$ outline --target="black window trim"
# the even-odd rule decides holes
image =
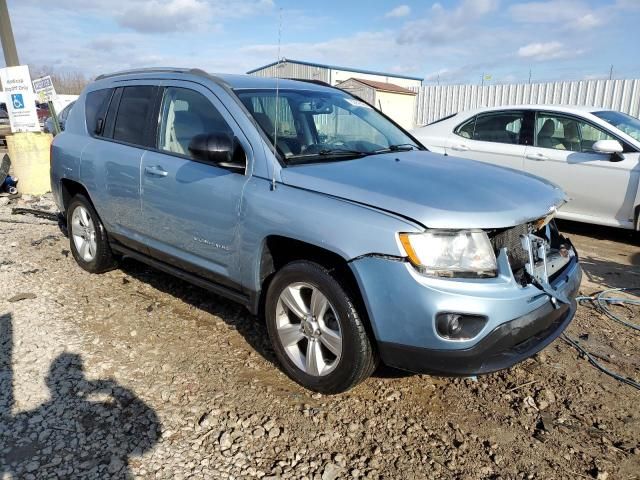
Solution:
[[[612,132],[608,129],[586,118],[570,113],[556,111],[544,109],[535,110],[534,133],[533,132],[534,142],[533,146],[537,148],[542,148],[548,150],[558,150],[553,148],[538,146],[537,143],[537,135],[536,131],[538,116],[540,114],[544,114],[562,117],[578,122],[586,123],[597,129],[602,130],[606,133],[620,142],[623,147],[623,153],[637,153],[639,150],[617,135]],[[576,152],[569,150],[564,150],[568,152],[579,153],[596,154],[603,155],[596,152]]]

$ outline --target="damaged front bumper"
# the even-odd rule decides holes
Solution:
[[[428,277],[420,274],[406,262],[371,257],[359,259],[351,264],[362,290],[382,361],[387,365],[411,371],[447,375],[472,375],[489,373],[509,367],[537,353],[558,337],[570,322],[575,313],[575,297],[581,281],[581,271],[575,250],[566,239],[556,248],[534,251],[535,246],[546,247],[535,238],[530,238],[531,229],[516,236],[521,247],[519,252],[515,244],[511,246],[511,256],[506,246],[497,245],[498,277],[487,279],[447,279]],[[436,318],[444,312],[485,318],[485,325],[472,339],[454,340],[443,337],[436,327]],[[517,254],[524,258],[519,264]]]

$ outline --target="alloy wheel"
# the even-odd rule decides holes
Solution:
[[[95,226],[90,214],[87,209],[82,206],[78,206],[72,213],[72,220],[71,231],[74,244],[79,255],[86,262],[90,262],[95,258],[97,249],[96,232]]]
[[[332,372],[339,363],[342,353],[342,333],[336,312],[324,294],[316,287],[308,283],[298,282],[285,287],[279,296],[276,308],[276,327],[279,339],[285,352],[293,363],[306,374],[314,376],[324,376]]]

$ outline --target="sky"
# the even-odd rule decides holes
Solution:
[[[444,0],[438,1],[318,0],[8,0],[20,62],[39,67],[48,66],[59,72],[78,72],[91,76],[130,68],[154,66],[196,67],[212,72],[241,73],[277,60],[280,35],[280,57],[424,77],[426,84],[480,83],[484,74],[489,79],[484,83],[506,83],[536,81],[577,80],[608,77],[613,64],[613,78],[640,78],[640,0]]]

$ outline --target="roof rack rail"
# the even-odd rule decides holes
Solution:
[[[327,82],[321,80],[313,79],[306,79],[291,77],[286,77],[286,79],[309,83],[323,86],[332,87],[332,85]]]
[[[191,71],[196,69],[192,69],[173,67],[153,67],[149,68],[142,68],[126,70],[116,72],[108,74],[102,74],[98,76],[95,80],[101,80],[107,78],[124,75],[130,74],[145,73],[181,73]]]

